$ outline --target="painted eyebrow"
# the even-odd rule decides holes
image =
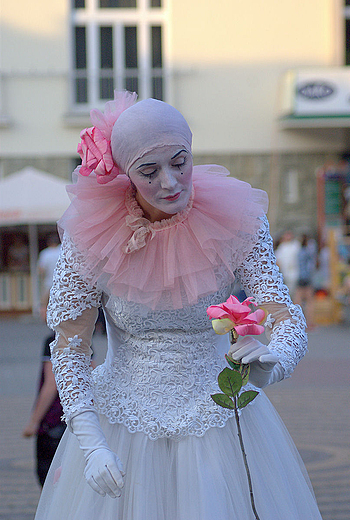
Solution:
[[[157,164],[158,163],[144,163],[140,165],[140,166],[136,168],[137,170],[146,166],[153,166]],[[188,150],[182,149],[174,155],[171,159],[172,160],[182,153],[182,152],[189,153],[186,151]]]
[[[142,164],[138,167],[136,168],[137,170],[146,166],[153,166],[157,164],[158,163],[145,163],[143,164]]]
[[[177,157],[177,156],[183,152],[188,153],[187,150],[183,149],[181,150],[174,155],[171,159],[173,159]]]

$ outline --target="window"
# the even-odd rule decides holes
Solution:
[[[79,27],[75,27],[75,69],[76,73],[75,77],[75,81],[76,103],[87,103],[87,67],[86,44],[86,27]]]
[[[139,88],[138,73],[138,50],[137,52],[138,44],[138,37],[137,26],[125,26],[124,29],[124,52],[125,74],[125,87],[127,90],[134,91],[138,92]]]
[[[350,65],[350,19],[346,19],[345,22],[345,65]]]
[[[114,85],[113,70],[113,27],[109,26],[100,26],[100,56],[99,63],[100,61],[99,76],[99,99],[109,99],[113,98],[113,89]]]
[[[350,0],[344,0],[344,14],[345,36],[345,65],[350,65]]]
[[[99,7],[102,8],[136,8],[136,0],[99,0]]]
[[[149,97],[164,99],[166,86],[164,64],[165,60],[164,47],[166,32],[166,11],[164,6],[165,0],[72,0],[72,70],[71,93],[72,106],[76,109],[86,110],[91,107],[102,107],[106,100],[112,99],[114,89],[136,91],[141,99]]]
[[[152,26],[151,30],[152,38],[152,69],[153,73],[152,80],[152,87],[153,97],[157,99],[163,99],[163,76],[162,69],[163,71],[162,60],[162,26]]]

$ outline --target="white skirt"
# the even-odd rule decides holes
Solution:
[[[180,440],[165,439],[151,440],[143,433],[130,433],[124,425],[110,423],[101,415],[100,421],[110,447],[122,460],[126,476],[121,498],[102,497],[92,490],[83,477],[84,459],[75,436],[67,430],[62,438],[44,485],[35,520],[248,520],[255,520],[250,504],[248,484],[234,418],[230,419],[223,428],[211,428],[201,437],[188,436]],[[241,422],[244,442],[251,474],[256,508],[261,520],[320,520],[321,518],[307,473],[294,444],[284,425],[264,393],[242,411]]]

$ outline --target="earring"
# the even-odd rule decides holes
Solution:
[[[149,181],[149,184],[151,184],[151,181]]]

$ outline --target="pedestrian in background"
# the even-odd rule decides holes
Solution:
[[[283,276],[284,282],[288,287],[290,294],[293,300],[297,284],[299,273],[299,268],[298,255],[300,247],[300,243],[295,237],[292,231],[287,230],[282,236],[281,240],[275,251],[277,264]]]
[[[54,335],[50,332],[48,336],[44,339],[38,394],[28,423],[23,432],[23,437],[29,437],[36,436],[36,471],[40,485],[43,486],[48,471],[55,452],[66,426],[61,420],[63,413],[59,398],[55,380],[52,370],[52,364],[50,360],[50,345],[54,339]],[[46,310],[53,279],[53,275],[60,252],[60,241],[56,232],[48,236],[47,241],[47,247],[40,252],[38,260],[38,269],[40,284],[41,306],[41,315],[44,320],[46,317]]]
[[[301,246],[298,252],[298,261],[299,273],[297,285],[295,293],[295,303],[303,306],[308,327],[310,329],[314,327],[314,297],[313,278],[316,266],[316,259],[317,251],[313,241],[312,241],[308,235],[304,234],[301,239]]]
[[[50,334],[44,341],[38,392],[31,414],[29,421],[23,431],[23,436],[28,438],[36,436],[36,444],[35,448],[36,462],[36,472],[40,484],[42,487],[59,443],[66,427],[66,422],[62,421],[63,411],[60,401],[50,358],[50,345],[54,340],[56,335]],[[92,359],[91,367],[95,369],[96,365]]]
[[[41,305],[41,314],[44,320],[46,318],[46,310],[49,298],[49,295],[52,284],[54,271],[60,252],[60,241],[56,232],[48,236],[47,241],[47,247],[40,252],[38,260],[38,268],[40,283]]]
[[[36,471],[40,485],[43,486],[48,471],[55,452],[66,426],[61,420],[63,413],[59,398],[54,375],[52,371],[52,364],[50,360],[50,343],[55,339],[53,334],[45,338],[43,351],[38,394],[29,420],[23,431],[23,436],[28,438],[36,435]]]

